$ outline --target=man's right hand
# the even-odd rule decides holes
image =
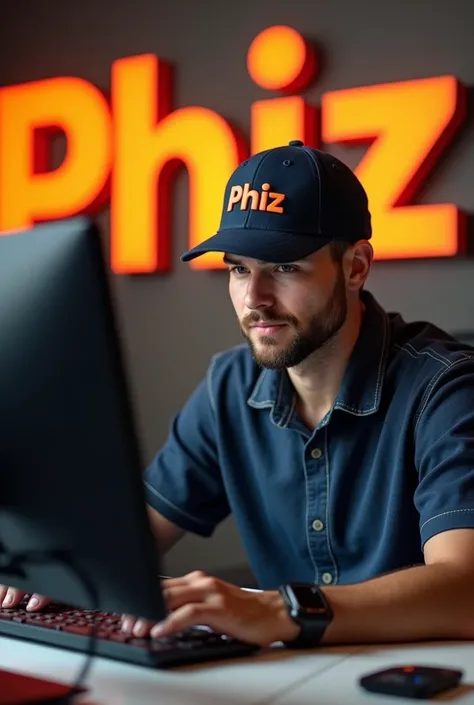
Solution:
[[[4,608],[12,608],[18,606],[24,598],[26,593],[16,588],[0,585],[0,606]],[[39,611],[53,601],[49,598],[40,595],[36,594],[31,595],[26,607],[27,611]]]

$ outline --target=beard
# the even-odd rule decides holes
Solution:
[[[308,322],[304,325],[295,317],[289,314],[281,316],[269,311],[265,313],[264,317],[256,312],[249,313],[241,322],[241,332],[248,343],[253,357],[259,366],[269,369],[280,370],[297,366],[313,353],[322,349],[332,340],[343,325],[347,317],[347,300],[343,270],[340,266],[337,277],[332,293],[323,309],[319,312],[312,315]],[[291,341],[283,346],[275,336],[259,336],[259,346],[253,342],[249,333],[249,325],[263,320],[271,325],[272,321],[284,322],[293,328],[295,332]]]

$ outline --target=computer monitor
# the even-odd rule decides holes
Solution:
[[[0,583],[43,594],[64,603],[91,609],[91,592],[84,589],[84,577],[93,585],[98,610],[128,613],[158,621],[166,615],[160,587],[160,566],[147,514],[141,478],[142,469],[109,289],[108,273],[97,228],[85,216],[38,226],[26,231],[0,236]],[[45,560],[10,562],[11,556],[42,550]]]

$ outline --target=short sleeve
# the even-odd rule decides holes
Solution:
[[[415,503],[420,515],[420,528],[422,545],[434,535],[447,530],[463,528],[474,528],[474,360],[466,357],[443,368],[432,381],[420,406],[415,427],[415,461],[419,476],[419,480],[415,495]]]
[[[212,362],[206,378],[199,384],[182,409],[173,419],[167,440],[144,473],[144,483],[146,500],[150,506],[171,521],[185,530],[206,537],[211,535],[216,527],[230,512],[217,455],[215,408],[212,401],[210,388],[212,371]]]

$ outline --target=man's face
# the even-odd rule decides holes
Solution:
[[[224,258],[230,272],[229,288],[231,299],[240,322],[241,331],[249,344],[254,358],[260,366],[272,369],[282,369],[294,367],[300,364],[312,353],[320,349],[333,339],[346,320],[347,314],[347,298],[343,267],[333,261],[328,245],[306,259],[289,264],[272,264],[228,254]]]

